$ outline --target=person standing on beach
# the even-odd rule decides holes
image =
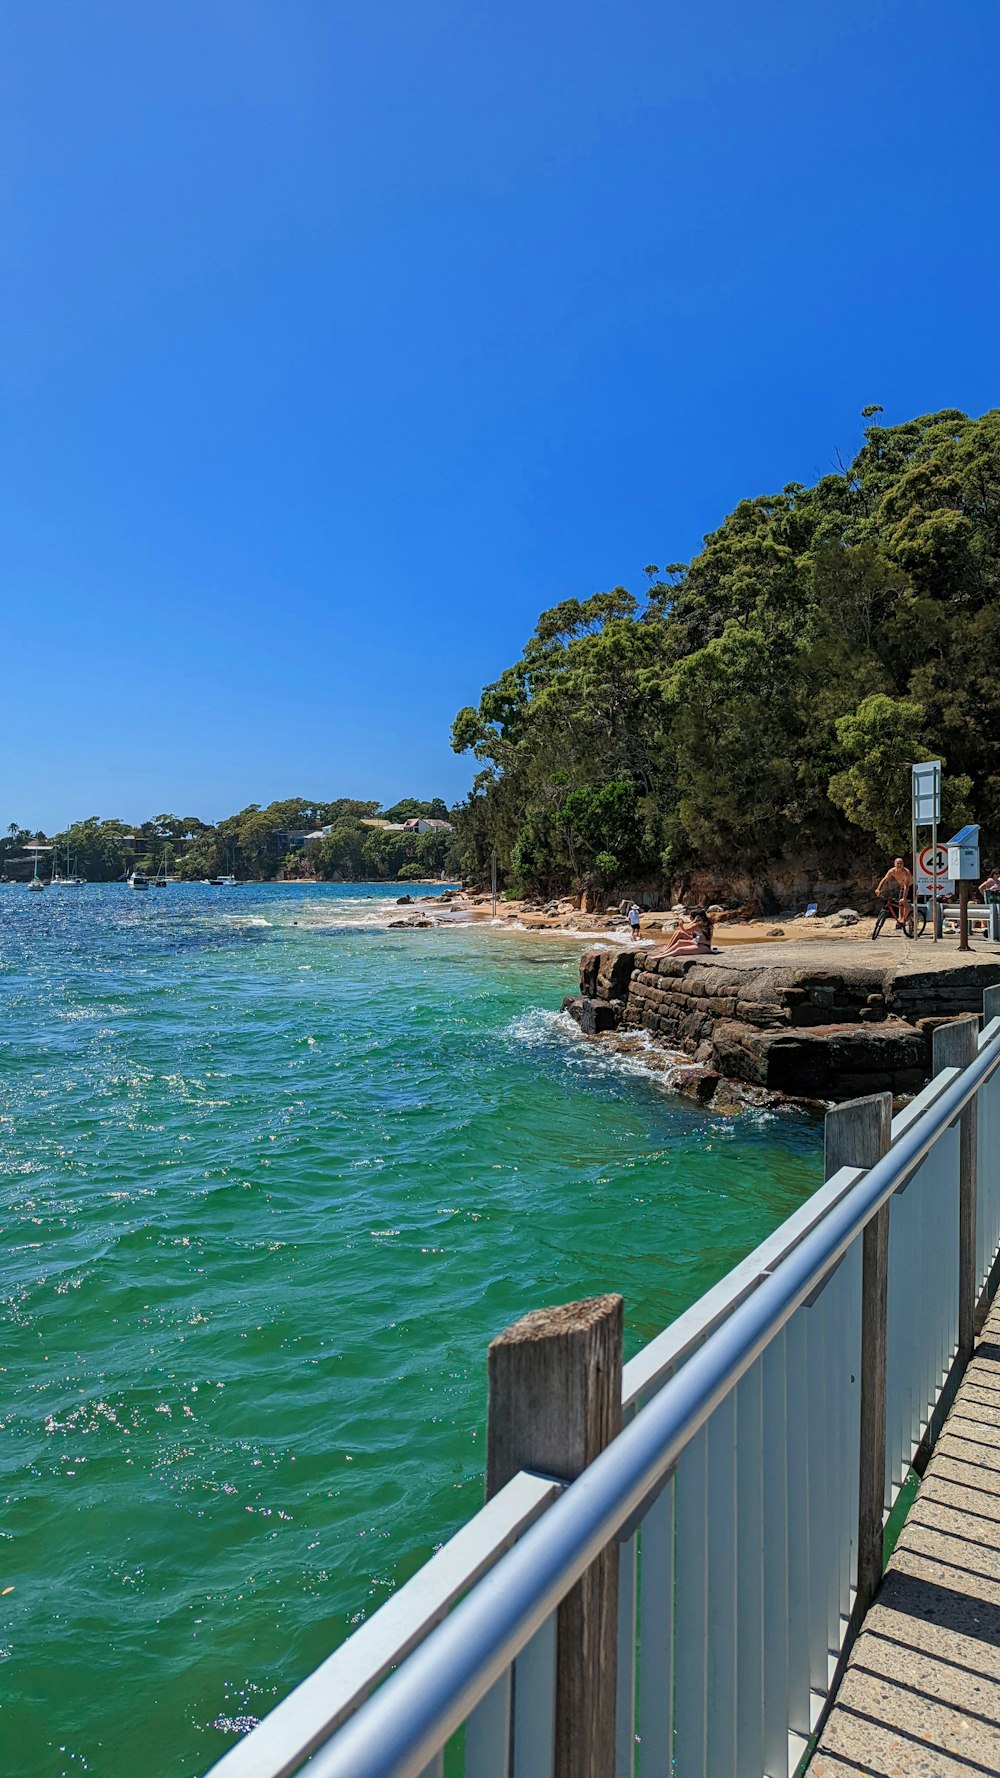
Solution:
[[[633,940],[637,940],[640,936],[640,921],[641,919],[640,910],[637,904],[633,902],[629,907],[627,916],[629,923]]]

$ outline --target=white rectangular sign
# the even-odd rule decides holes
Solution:
[[[912,765],[913,818],[918,826],[930,825],[941,820],[941,761],[931,761]]]

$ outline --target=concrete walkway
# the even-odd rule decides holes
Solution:
[[[878,1596],[867,1617],[808,1773],[812,1778],[971,1778],[1000,1774],[1000,1300],[998,1296],[901,1534]]]

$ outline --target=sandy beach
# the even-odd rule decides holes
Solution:
[[[619,943],[630,940],[630,925],[621,904],[609,904],[604,908],[581,910],[577,899],[566,897],[546,902],[531,898],[516,900],[497,899],[495,916],[491,894],[471,891],[459,891],[439,896],[406,895],[399,897],[392,926],[421,928],[474,923],[521,934],[531,932]],[[750,916],[742,909],[713,912],[713,944],[720,949],[750,945],[869,940],[876,909],[851,909],[815,917],[798,914],[781,914],[766,918]],[[639,943],[659,945],[675,928],[682,911],[677,907],[642,911]],[[887,944],[897,935],[887,930],[883,939]]]

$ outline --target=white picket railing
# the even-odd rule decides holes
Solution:
[[[624,1367],[622,1432],[570,1486],[521,1472],[339,1649],[213,1767],[209,1778],[286,1778],[308,1762],[308,1778],[445,1778],[471,1778],[554,1778],[556,1610],[601,1549],[615,1538],[620,1545],[614,1778],[791,1778],[816,1726],[862,1604],[879,1561],[883,1518],[913,1463],[920,1465],[970,1345],[971,1307],[992,1286],[1000,1242],[1000,1021],[1000,990],[986,991],[987,1024],[967,1066],[944,1068],[891,1124],[891,1146],[865,1170],[843,1166],[748,1258]],[[884,1235],[879,1308],[877,1229]]]

